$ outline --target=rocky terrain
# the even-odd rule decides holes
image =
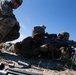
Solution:
[[[5,72],[6,69],[12,67],[8,65],[10,64],[8,63],[14,64],[14,67],[11,68],[16,69],[18,69],[24,71],[26,71],[32,73],[37,73],[41,75],[76,75],[76,66],[71,65],[73,66],[71,67],[67,68],[69,67],[64,67],[64,66],[61,61],[57,60],[46,59],[38,58],[34,58],[30,59],[29,57],[29,59],[19,56],[18,56],[15,54],[10,52],[4,51],[2,49],[2,55],[0,57],[0,62],[4,63],[5,64],[5,68],[3,69]],[[19,65],[18,62],[19,60],[23,62],[27,63],[31,65],[31,67],[23,67],[23,65]]]

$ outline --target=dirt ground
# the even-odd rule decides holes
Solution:
[[[33,72],[31,73],[37,73],[37,75],[39,74],[42,75],[76,75],[76,65],[73,69],[65,68],[64,66],[60,61],[56,60],[45,59],[37,58],[28,59],[20,56],[17,56],[16,54],[4,51],[2,54],[0,62],[4,63],[5,64],[5,68],[3,69],[4,71],[8,68],[10,68],[9,63],[15,64],[13,65],[15,66],[11,68],[16,69],[18,69],[24,71],[31,72],[29,73]],[[27,68],[28,67],[23,67],[23,65],[19,65],[18,62],[19,60],[23,62],[27,63],[31,65],[31,67]],[[31,74],[34,75],[36,74]]]

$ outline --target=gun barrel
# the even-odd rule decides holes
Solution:
[[[4,71],[0,70],[0,75],[8,75],[6,71]]]
[[[7,75],[9,74],[16,75],[27,75],[25,74],[24,74],[17,72],[12,71],[8,70],[7,73]]]
[[[19,60],[18,63],[19,65],[23,65],[25,67],[30,68],[32,66],[29,64]]]
[[[42,44],[51,44],[59,46],[72,46],[76,47],[76,42],[71,40],[66,41],[53,39],[49,38],[44,38],[44,41],[43,39]]]
[[[21,74],[28,75],[43,75],[41,74],[36,73],[25,71],[26,70],[21,70],[17,69],[9,68],[7,72],[14,72],[15,74],[15,72],[20,74],[23,75]]]

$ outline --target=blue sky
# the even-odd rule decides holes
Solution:
[[[32,30],[34,26],[43,25],[47,26],[46,27],[46,32],[50,33],[48,34],[55,33],[57,34],[63,31],[66,31],[70,33],[70,38],[71,40],[75,40],[76,42],[76,0],[23,0],[23,4],[16,10],[14,10],[14,13],[16,17],[20,24],[20,37],[16,40],[12,42],[21,41],[28,36],[31,36],[32,34]]]

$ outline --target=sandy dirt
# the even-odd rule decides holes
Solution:
[[[30,59],[29,57],[29,59],[19,56],[16,55],[16,54],[4,51],[2,54],[0,62],[4,63],[5,64],[5,68],[3,69],[4,71],[8,68],[10,68],[9,63],[15,64],[13,65],[15,66],[11,68],[16,69],[18,69],[24,71],[35,73],[37,73],[41,75],[76,75],[76,66],[73,67],[75,68],[69,69],[70,68],[65,68],[64,66],[60,61],[56,60],[47,59],[35,58]],[[31,67],[27,68],[24,67],[23,69],[23,65],[19,65],[18,62],[19,60],[23,62],[27,63],[31,65]]]

